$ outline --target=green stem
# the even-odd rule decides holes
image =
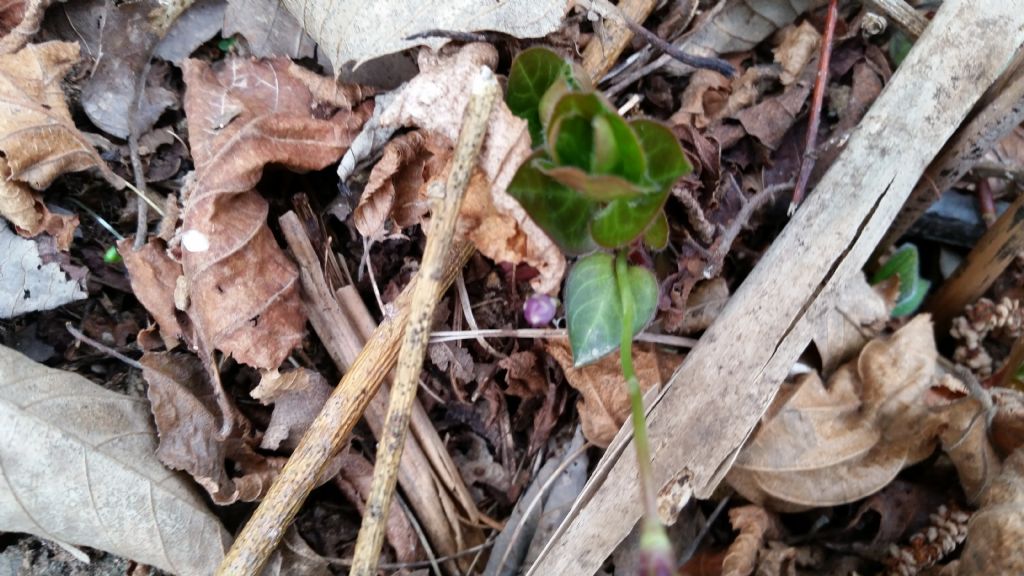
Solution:
[[[615,269],[622,309],[622,330],[620,356],[620,361],[623,375],[626,381],[631,405],[631,410],[634,433],[634,445],[636,449],[642,496],[644,503],[647,528],[654,524],[659,526],[653,476],[642,392],[633,367],[632,356],[633,325],[635,313],[635,304],[628,276],[628,265],[625,251],[620,251],[616,258]]]

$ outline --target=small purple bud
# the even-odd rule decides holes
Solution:
[[[541,327],[549,325],[555,315],[557,307],[557,300],[550,296],[543,294],[534,294],[525,301],[523,307],[524,316],[528,324],[533,327]]]

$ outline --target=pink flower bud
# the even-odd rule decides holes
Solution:
[[[534,294],[525,301],[523,307],[524,316],[528,324],[533,327],[541,327],[546,326],[551,322],[555,315],[557,307],[557,300],[550,296],[543,294]]]

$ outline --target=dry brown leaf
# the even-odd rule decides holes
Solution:
[[[173,349],[184,335],[184,330],[177,315],[174,294],[178,280],[182,275],[181,265],[169,256],[162,240],[152,239],[137,250],[133,250],[131,238],[118,242],[118,250],[122,257],[128,273],[134,295],[153,317],[159,327],[161,339],[168,350]]]
[[[24,17],[27,6],[27,2],[23,0],[4,0],[0,5],[0,38],[7,34],[21,22]]]
[[[725,306],[730,296],[728,285],[724,278],[717,277],[712,279],[698,283],[687,298],[686,311],[677,330],[674,326],[672,331],[684,334],[691,334],[708,328]]]
[[[115,394],[73,373],[50,369],[4,347],[0,347],[0,512],[0,532],[24,532],[60,542],[97,548],[178,574],[211,574],[229,547],[231,538],[185,478],[166,469],[153,455],[157,440],[144,399]]]
[[[146,353],[140,361],[144,367],[143,374],[149,386],[147,391],[160,439],[156,454],[162,463],[172,469],[186,471],[207,490],[215,503],[229,504],[239,500],[252,501],[263,495],[258,491],[263,481],[244,480],[230,477],[225,460],[231,460],[242,468],[258,469],[264,458],[255,452],[256,439],[247,431],[248,423],[231,405],[226,415],[224,392],[209,384],[204,368],[194,355],[173,353]],[[231,421],[225,434],[222,424],[225,420]]]
[[[283,373],[273,371],[263,374],[259,385],[251,391],[251,396],[265,405],[274,404],[271,420],[266,429],[260,447],[267,450],[276,450],[280,447],[293,449],[319,412],[330,395],[332,389],[322,375],[309,369],[302,368]]]
[[[729,518],[733,528],[739,532],[733,542],[729,547],[722,563],[722,576],[747,576],[752,574],[757,565],[758,554],[764,545],[766,539],[777,538],[782,532],[777,517],[761,507],[754,505],[748,505],[735,508],[729,511]]]
[[[858,359],[839,368],[825,388],[816,374],[805,375],[790,396],[781,393],[761,427],[741,453],[726,479],[750,501],[785,511],[847,503],[871,494],[889,483],[899,471],[929,455],[934,448],[940,419],[930,417],[922,398],[933,380],[937,356],[930,318],[921,314],[887,340],[875,339],[865,346]]]
[[[237,33],[245,37],[252,55],[258,57],[286,56],[295,59],[314,58],[316,45],[303,30],[299,23],[279,0],[228,0],[224,20],[222,35],[228,37]]]
[[[531,281],[536,292],[556,293],[565,271],[565,260],[561,252],[537,226],[516,201],[505,190],[519,166],[530,154],[530,143],[525,121],[514,116],[502,101],[494,109],[479,161],[462,207],[460,229],[484,255],[497,262],[524,263],[536,268],[541,274]],[[456,141],[469,95],[465,88],[481,66],[495,67],[497,60],[497,50],[489,44],[470,44],[451,54],[436,54],[423,50],[419,56],[420,73],[400,90],[395,100],[381,116],[381,126],[416,126],[451,146]]]
[[[186,60],[184,70],[187,87],[185,105],[196,171],[195,188],[186,201],[182,229],[208,243],[208,250],[183,251],[183,267],[189,288],[191,317],[203,347],[218,348],[246,364],[274,370],[303,337],[305,321],[299,299],[296,267],[279,248],[267,224],[268,203],[254,191],[266,163],[280,164],[299,171],[322,169],[340,158],[370,112],[369,103],[350,110],[337,110],[316,100],[305,82],[290,72],[291,63],[283,59],[262,61],[234,58],[211,65],[197,60]]]
[[[975,398],[967,397],[942,408],[940,418],[947,424],[942,427],[939,436],[942,447],[956,467],[963,491],[969,503],[976,503],[1000,472],[1000,460],[988,438],[987,409]]]
[[[342,464],[335,481],[339,488],[361,513],[365,513],[365,504],[370,492],[373,474],[373,465],[362,456],[347,449],[341,457]],[[420,554],[419,539],[400,506],[390,506],[386,526],[386,534],[388,542],[395,552],[396,558],[399,562],[410,562],[418,559]]]
[[[698,70],[693,74],[680,98],[680,107],[669,120],[670,125],[679,126],[684,125],[702,129],[710,125],[713,120],[719,117],[727,102],[732,83],[722,75],[708,70]]]
[[[367,184],[353,213],[353,221],[359,232],[368,238],[381,238],[384,234],[385,221],[390,217],[400,229],[416,224],[429,209],[428,203],[423,200],[429,180],[440,177],[451,156],[451,151],[446,145],[433,141],[423,131],[414,131],[395,138],[385,146],[382,157],[372,169]]]
[[[120,179],[113,175],[91,145],[75,126],[61,88],[61,79],[79,59],[79,47],[76,43],[48,42],[41,44],[32,44],[13,54],[0,55],[0,104],[4,111],[0,116],[0,150],[7,161],[11,179],[26,183],[38,190],[46,189],[60,174],[96,167],[113,181]]]
[[[497,362],[499,367],[506,370],[507,393],[524,399],[544,396],[548,391],[548,383],[543,371],[543,367],[540,360],[535,352],[529,350],[515,352]]]
[[[42,216],[36,209],[37,204],[31,189],[27,185],[10,179],[10,171],[5,158],[0,157],[0,215],[17,227],[26,230],[33,230],[42,222]]]
[[[467,349],[448,342],[428,345],[428,354],[431,362],[440,370],[451,374],[456,382],[465,383],[474,380],[474,360]]]
[[[781,142],[785,134],[796,121],[810,93],[816,73],[815,67],[806,67],[798,79],[778,95],[765,98],[756,104],[738,111],[730,116],[740,121],[747,133],[755,137],[769,149],[775,150]]]
[[[1024,538],[1024,450],[1019,449],[1006,460],[1001,474],[982,498],[980,508],[969,521],[967,539],[958,567],[957,576],[977,576],[997,574],[1024,574],[1024,548],[1020,545]]]
[[[618,353],[611,354],[594,363],[581,368],[574,368],[571,350],[567,340],[558,339],[545,342],[546,351],[560,364],[569,384],[580,392],[581,398],[577,406],[586,439],[599,446],[607,447],[629,416],[630,408],[626,383],[622,375]],[[645,392],[651,388],[662,384],[658,355],[650,345],[634,344],[633,358],[636,375],[641,387]]]
[[[157,0],[143,0],[132,2],[118,2],[106,0],[97,19],[91,21],[83,18],[81,21],[101,28],[92,48],[92,53],[102,54],[83,83],[80,101],[83,109],[91,121],[104,132],[123,139],[129,136],[129,114],[136,90],[137,80],[160,37],[149,15],[161,5]],[[178,93],[161,84],[167,83],[167,74],[157,74],[155,68],[147,77],[147,85],[134,118],[139,134],[147,133],[168,108],[178,106]]]
[[[773,49],[774,61],[782,66],[780,81],[784,86],[788,86],[797,80],[807,65],[816,55],[819,49],[820,35],[812,24],[806,20],[798,26],[790,26],[782,31],[782,41]]]
[[[1006,456],[1024,446],[1024,393],[1012,389],[998,388],[991,391],[996,412],[991,424],[991,436],[993,444],[1001,455]]]
[[[857,354],[869,340],[869,336],[889,319],[890,306],[882,295],[869,285],[864,275],[860,274],[851,280],[836,298],[823,317],[817,320],[815,333],[812,339],[822,361],[822,373],[828,377],[841,364]]]

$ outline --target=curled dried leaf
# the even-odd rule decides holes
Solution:
[[[181,265],[167,254],[166,248],[161,240],[152,239],[136,251],[132,247],[132,240],[126,239],[118,242],[118,249],[128,271],[133,293],[158,323],[161,338],[168,350],[173,349],[184,335],[184,330],[177,315],[175,304],[175,290],[178,278],[182,276]]]
[[[79,59],[79,44],[64,42],[48,42],[27,46],[16,53],[0,55],[0,104],[5,110],[0,116],[0,151],[6,159],[11,179],[27,183],[38,191],[46,188],[61,174],[96,167],[111,181],[121,181],[113,175],[90,144],[74,125],[60,83],[63,77]]]
[[[275,370],[264,374],[258,386],[250,394],[264,405],[274,404],[271,420],[266,429],[260,447],[267,450],[276,450],[280,447],[293,448],[320,411],[332,391],[325,378],[317,372],[303,368],[282,373]]]
[[[524,263],[536,268],[540,274],[531,282],[536,292],[555,293],[565,272],[565,261],[561,252],[530,218],[516,200],[505,192],[518,168],[530,154],[530,138],[526,122],[514,116],[502,101],[493,110],[476,172],[472,179],[460,213],[463,230],[481,253],[497,262]],[[453,147],[470,94],[464,89],[481,66],[495,67],[498,53],[492,45],[470,44],[449,55],[421,51],[420,56],[420,73],[400,90],[395,100],[381,116],[381,126],[416,126]]]
[[[190,314],[203,346],[220,349],[246,364],[267,369],[277,368],[290,351],[301,342],[305,323],[298,292],[298,271],[276,243],[266,221],[268,209],[266,201],[253,191],[266,164],[275,163],[300,171],[322,169],[340,158],[370,112],[370,105],[340,110],[316,99],[308,86],[308,78],[298,78],[291,73],[291,63],[284,59],[263,61],[235,58],[212,65],[196,60],[188,60],[183,67],[187,86],[185,106],[196,169],[195,188],[186,201],[183,218],[184,231],[203,241],[204,250],[184,250],[182,262],[190,293]]]
[[[353,213],[353,222],[360,233],[369,238],[378,238],[383,235],[386,220],[390,217],[400,229],[416,224],[430,208],[424,198],[428,181],[440,176],[451,156],[448,146],[431,139],[423,131],[414,131],[395,138],[385,146],[382,157],[373,168],[359,202]]]

